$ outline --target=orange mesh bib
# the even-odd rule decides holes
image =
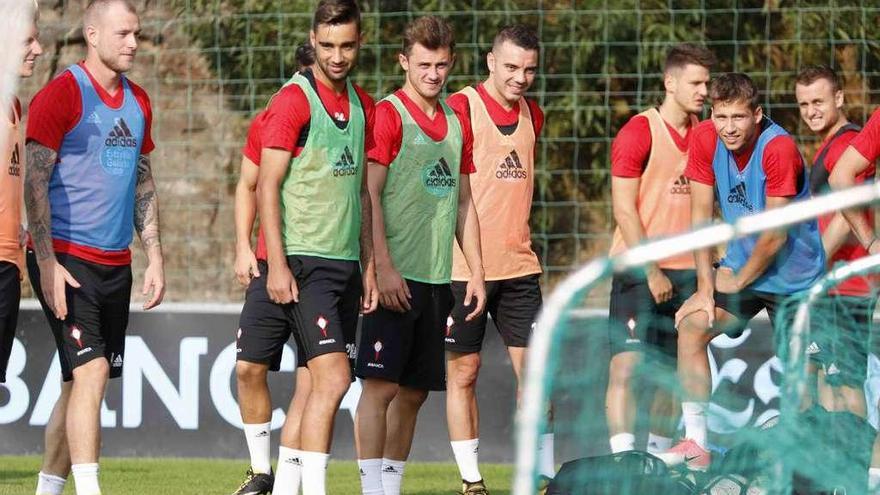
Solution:
[[[490,116],[480,96],[473,87],[467,87],[459,92],[468,98],[474,141],[473,157],[477,172],[469,176],[473,198],[480,224],[483,263],[487,280],[503,280],[542,272],[536,255],[531,248],[529,221],[534,185],[534,159],[536,138],[528,104],[525,99],[521,100],[518,122],[515,131],[510,135],[503,135]],[[453,260],[453,280],[469,280],[470,272],[459,246],[455,242]]]
[[[656,108],[652,108],[641,113],[648,120],[651,134],[651,148],[647,165],[641,177],[639,188],[637,209],[646,238],[665,237],[687,232],[691,227],[691,198],[689,181],[683,175],[687,160],[687,152],[682,152],[676,145],[667,126]],[[659,267],[665,269],[693,269],[695,265],[693,254],[689,253],[659,261]],[[611,256],[624,252],[627,248],[618,225],[615,230],[610,251]],[[692,116],[692,129],[697,123],[696,117]]]

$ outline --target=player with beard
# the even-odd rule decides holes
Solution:
[[[271,467],[271,399],[267,379],[268,370],[279,371],[283,348],[293,331],[293,321],[283,307],[271,301],[266,290],[266,247],[262,230],[258,232],[256,251],[251,248],[251,237],[256,216],[256,187],[261,159],[264,112],[259,112],[252,121],[242,153],[241,173],[236,187],[235,206],[236,253],[234,264],[235,277],[247,290],[236,339],[237,347],[236,369],[238,402],[251,463],[245,479],[233,495],[270,493],[275,482]],[[311,389],[311,379],[301,345],[297,345],[297,365],[294,391],[282,431],[282,457],[289,445],[292,450],[299,450],[300,420]],[[297,47],[296,56],[300,74],[314,64],[314,49],[307,43]],[[282,473],[293,478],[279,480],[279,484],[299,487],[301,472],[298,465],[292,464]],[[347,336],[347,341],[354,345],[354,335]]]
[[[146,92],[122,75],[132,68],[141,26],[134,5],[127,0],[91,0],[82,19],[87,51],[86,61],[71,66],[47,84],[32,100],[27,131],[27,166],[25,196],[31,241],[27,255],[28,274],[45,312],[57,344],[64,385],[46,428],[46,447],[42,473],[64,477],[70,468],[74,475],[77,495],[99,495],[98,468],[100,448],[100,408],[108,379],[121,376],[132,281],[130,243],[136,229],[148,257],[142,292],[147,298],[143,309],[155,308],[163,299],[165,287],[156,190],[148,154],[155,148],[150,136],[151,108]],[[45,493],[55,493],[56,487],[48,487]]]
[[[474,204],[481,223],[481,240],[488,298],[487,307],[510,355],[518,390],[529,336],[541,306],[540,263],[531,246],[529,223],[534,183],[534,162],[538,137],[544,122],[544,114],[536,102],[524,96],[534,82],[538,67],[539,39],[533,28],[522,25],[504,27],[495,37],[492,49],[487,56],[489,77],[480,84],[469,86],[449,97],[446,102],[476,137],[473,153],[476,171],[470,178]],[[447,374],[447,418],[452,449],[462,478],[462,493],[487,493],[478,464],[479,436],[479,419],[475,392],[487,322],[486,314],[470,321],[464,319],[474,308],[463,304],[471,274],[461,249],[454,247],[453,258],[452,290],[456,302],[447,325],[446,344]],[[554,473],[552,433],[542,435],[541,454],[541,474],[551,478]]]
[[[355,427],[362,491],[366,495],[399,494],[406,460],[410,451],[418,412],[431,390],[445,390],[444,336],[454,299],[450,288],[453,242],[457,238],[471,272],[462,303],[473,308],[464,320],[469,321],[482,315],[485,300],[479,226],[471,195],[469,176],[474,170],[471,155],[473,139],[452,110],[439,98],[454,61],[454,34],[449,24],[438,16],[416,18],[405,28],[403,48],[397,58],[405,73],[404,87],[378,103],[372,142],[369,152],[369,188],[372,201],[375,251],[381,306],[375,314],[365,315],[358,347],[356,374],[363,379],[363,390],[357,409]]]
[[[867,377],[868,347],[872,314],[876,300],[874,295],[876,280],[861,276],[848,279],[830,290],[827,297],[817,303],[817,307],[833,311],[833,328],[824,325],[813,328],[812,340],[807,352],[823,367],[818,377],[819,402],[829,411],[848,411],[861,417],[866,417],[867,409],[863,387]],[[795,94],[803,121],[823,140],[814,157],[810,174],[811,191],[814,195],[826,192],[828,188],[828,178],[835,168],[839,158],[860,131],[860,127],[849,122],[844,112],[844,94],[840,79],[834,70],[825,66],[811,66],[802,70],[796,79]],[[840,212],[817,219],[829,267],[838,262],[847,263],[866,256],[868,252],[858,242]],[[857,177],[857,183],[873,180],[875,170],[871,166]],[[862,211],[864,222],[873,226],[873,214],[867,209]]]
[[[300,470],[304,495],[325,494],[325,479],[335,414],[352,380],[348,354],[354,351],[345,340],[356,328],[361,295],[365,314],[375,309],[378,300],[372,263],[371,218],[364,168],[364,143],[372,118],[372,99],[347,79],[353,69],[361,42],[360,10],[354,0],[322,0],[316,8],[309,40],[315,51],[315,65],[294,78],[272,98],[263,120],[261,161],[257,189],[257,203],[267,250],[266,289],[272,302],[285,305],[292,316],[298,343],[302,348],[311,376],[311,389],[300,420],[299,449],[283,434],[278,468],[273,491],[292,494],[296,489],[296,471]],[[364,270],[362,279],[359,259]]]
[[[678,374],[683,390],[682,410],[686,436],[679,444],[658,456],[668,464],[687,464],[691,469],[706,470],[712,461],[707,448],[707,414],[711,380],[707,348],[711,339],[723,332],[736,337],[759,311],[766,309],[774,326],[777,310],[785,299],[812,286],[824,273],[825,257],[816,221],[807,221],[788,228],[776,229],[730,241],[719,267],[714,269],[710,249],[696,250],[697,290],[676,313],[676,326],[678,330]],[[714,202],[717,194],[723,221],[733,223],[745,216],[776,208],[810,197],[809,183],[802,159],[793,138],[783,129],[765,116],[759,102],[759,92],[753,81],[745,74],[729,73],[714,80],[711,87],[712,119],[698,125],[691,139],[685,175],[691,180],[692,224],[701,227],[712,219]]]
[[[612,145],[612,208],[617,224],[609,255],[616,255],[653,237],[682,234],[691,228],[691,201],[689,180],[684,176],[688,146],[708,95],[709,72],[716,59],[707,48],[682,43],[668,52],[664,66],[664,98],[661,106],[648,109],[630,119],[620,130]],[[613,276],[610,303],[610,351],[609,380],[606,396],[606,408],[611,450],[615,453],[635,449],[636,400],[635,395],[636,375],[647,347],[659,358],[659,364],[674,367],[677,352],[674,313],[694,291],[696,284],[693,255],[688,253],[647,266],[644,273],[620,273]],[[657,387],[654,392],[651,407],[647,451],[653,454],[671,448],[677,416],[671,391]]]

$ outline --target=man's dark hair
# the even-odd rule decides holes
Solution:
[[[673,69],[682,69],[687,65],[695,65],[711,69],[717,61],[713,52],[706,47],[690,43],[682,43],[671,48],[667,54],[664,66],[664,74]]]
[[[403,38],[403,54],[409,56],[411,49],[415,44],[419,44],[430,50],[436,50],[441,48],[448,47],[451,53],[454,53],[455,47],[454,31],[449,22],[442,18],[437,16],[424,16],[415,19],[406,26]]]
[[[825,79],[829,81],[832,87],[832,92],[836,92],[842,89],[842,80],[834,69],[825,65],[809,65],[800,71],[796,78],[796,84],[805,86],[810,85],[820,79]]]
[[[318,4],[313,17],[312,30],[316,30],[320,24],[337,25],[355,23],[359,33],[361,28],[361,15],[359,7],[356,0],[321,0]]]
[[[315,50],[310,43],[306,42],[306,43],[301,44],[296,48],[295,57],[296,62],[301,70],[314,64],[315,62]]]
[[[755,110],[760,105],[758,88],[748,75],[741,73],[726,73],[713,80],[710,88],[709,95],[713,103],[723,103],[744,102],[748,104],[751,110]]]
[[[501,46],[504,42],[508,41],[517,46],[526,50],[533,50],[538,51],[540,47],[540,43],[538,35],[535,29],[530,26],[519,24],[507,26],[501,29],[496,35],[493,42],[493,49]]]

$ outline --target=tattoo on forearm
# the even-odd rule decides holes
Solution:
[[[142,154],[138,160],[135,196],[135,205],[134,218],[135,228],[138,233],[145,248],[161,245],[160,238],[158,204],[158,200],[152,175],[150,157]]]
[[[27,163],[24,188],[25,203],[30,233],[35,254],[38,260],[44,260],[50,258],[53,254],[53,250],[51,234],[51,217],[48,188],[58,154],[53,150],[33,141],[26,144]]]

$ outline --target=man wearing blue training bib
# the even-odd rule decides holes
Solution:
[[[150,137],[151,107],[146,93],[123,75],[132,68],[140,26],[134,6],[127,0],[91,0],[84,14],[83,32],[87,47],[86,60],[60,73],[35,96],[31,106],[27,134],[28,165],[25,183],[25,197],[31,238],[26,258],[31,281],[43,307],[57,345],[64,386],[46,429],[46,450],[40,475],[39,494],[58,495],[69,472],[73,471],[77,495],[99,495],[98,464],[100,449],[100,408],[108,378],[121,377],[132,282],[130,245],[136,230],[149,258],[143,284],[144,310],[157,306],[163,298],[165,285],[156,193],[149,156],[154,146]]]
[[[807,289],[821,277],[825,267],[825,256],[816,221],[812,220],[785,229],[773,230],[731,241],[718,268],[713,270],[711,251],[707,249],[695,251],[698,288],[675,315],[678,332],[678,373],[684,392],[682,407],[686,439],[659,457],[669,464],[687,463],[691,469],[706,470],[712,460],[706,446],[707,426],[706,413],[712,386],[707,347],[711,339],[723,332],[736,336],[759,311],[765,308],[773,322],[779,305],[790,295]],[[803,160],[792,137],[763,114],[757,87],[747,75],[732,73],[717,78],[711,86],[712,117],[698,126],[692,139],[685,174],[691,181],[693,226],[703,226],[712,219],[714,202],[717,197],[724,221],[733,223],[740,218],[809,198],[809,186]]]

